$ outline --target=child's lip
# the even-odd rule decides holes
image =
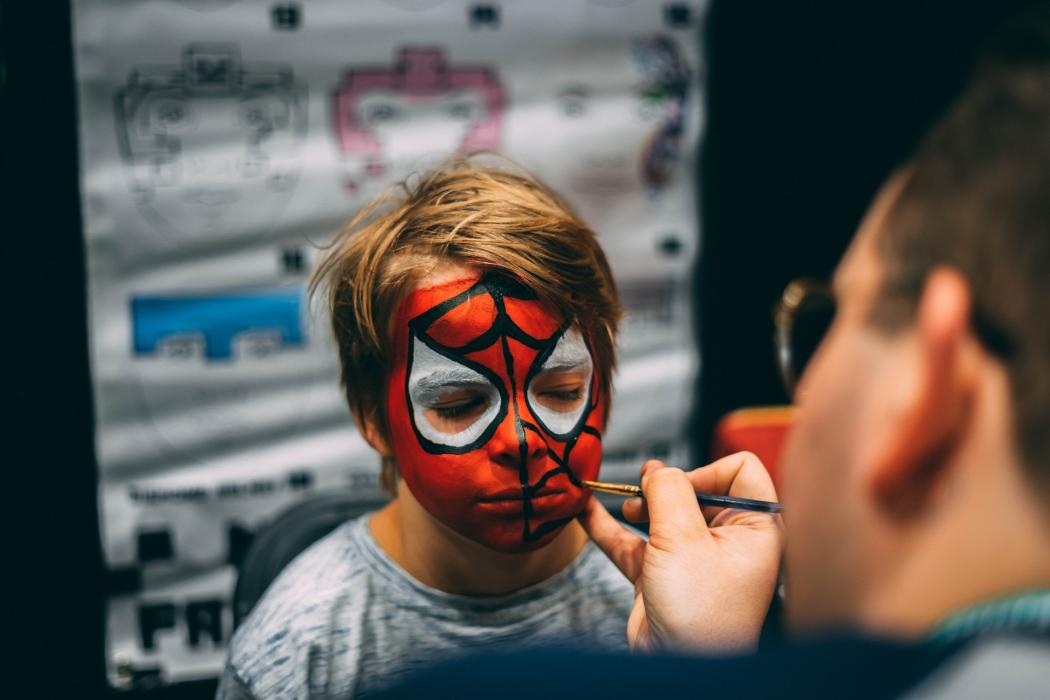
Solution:
[[[509,489],[492,494],[488,494],[478,497],[480,502],[488,502],[523,501],[525,498],[525,492],[519,487],[515,489]],[[533,499],[564,493],[565,489],[554,487],[545,487],[531,494],[530,498]]]
[[[527,510],[534,516],[543,516],[562,512],[576,500],[569,491],[561,489],[544,489],[535,493],[527,500],[523,498],[520,492],[514,498],[508,497],[499,499],[479,500],[476,505],[482,511],[493,514],[502,514],[506,517],[519,518]]]

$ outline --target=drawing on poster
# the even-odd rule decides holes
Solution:
[[[280,420],[285,427],[298,421],[310,396],[302,377],[314,367],[303,353],[309,344],[305,327],[305,291],[301,285],[251,289],[224,289],[201,292],[154,293],[135,295],[129,301],[131,351],[144,418],[157,431],[163,451],[186,457],[263,429],[267,421]],[[265,410],[260,386],[296,386],[301,387]]]
[[[135,202],[145,217],[176,241],[242,234],[256,236],[274,227],[298,179],[300,166],[297,156],[306,133],[306,90],[286,64],[242,63],[237,44],[188,44],[178,65],[141,65],[134,68],[115,96],[115,120],[119,147],[127,169]]]
[[[340,151],[347,160],[349,175],[346,183],[348,191],[356,194],[363,181],[389,177],[397,166],[421,157],[500,148],[505,92],[497,73],[491,67],[476,65],[448,65],[444,48],[412,47],[402,49],[394,66],[360,66],[349,69],[334,94],[335,134]]]
[[[243,0],[173,0],[179,4],[194,10],[206,12],[223,9],[238,3]]]
[[[674,40],[663,34],[635,40],[633,47],[633,56],[643,79],[640,89],[643,116],[657,121],[658,125],[643,146],[641,161],[641,173],[643,181],[651,192],[664,188],[671,182],[676,167],[681,158],[683,136],[686,126],[691,78],[689,68],[682,51]]]
[[[207,361],[232,360],[234,353],[234,341],[239,337],[248,335],[251,339],[249,351],[256,355],[267,354],[289,346],[302,347],[305,342],[302,330],[303,291],[299,288],[279,289],[211,295],[178,295],[138,296],[131,299],[134,353],[139,356],[157,353],[160,348],[190,344],[199,347],[199,354]],[[176,350],[174,354],[181,355],[186,353]]]
[[[447,0],[382,0],[387,4],[402,10],[415,12],[431,10],[447,2]]]

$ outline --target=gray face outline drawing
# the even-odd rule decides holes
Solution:
[[[131,189],[140,212],[175,242],[223,237],[256,236],[270,229],[289,200],[300,170],[297,156],[305,137],[307,124],[306,91],[289,66],[277,64],[243,64],[235,44],[190,44],[184,49],[181,65],[138,66],[130,72],[126,83],[115,95],[115,117],[118,142],[131,182]]]

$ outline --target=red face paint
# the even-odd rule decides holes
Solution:
[[[388,427],[400,473],[415,497],[432,516],[462,535],[497,551],[516,552],[538,549],[553,540],[561,528],[581,512],[587,496],[580,482],[597,477],[601,459],[602,395],[590,351],[579,331],[565,324],[527,288],[508,278],[488,274],[412,292],[402,304],[396,322],[394,357],[387,395]]]

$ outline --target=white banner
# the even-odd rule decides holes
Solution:
[[[114,2],[75,0],[74,11],[84,213],[102,539],[110,580],[107,650],[111,683],[127,687],[139,681],[172,682],[218,675],[232,629],[230,601],[238,562],[256,529],[295,502],[321,490],[349,489],[365,502],[380,498],[377,458],[357,434],[337,384],[338,366],[323,317],[310,309],[303,287],[320,245],[342,221],[391,182],[457,151],[495,149],[526,165],[568,198],[596,231],[609,255],[628,310],[602,478],[631,481],[644,457],[657,456],[684,464],[689,456],[686,429],[699,362],[693,337],[691,287],[699,241],[695,172],[701,121],[699,29],[704,2],[655,3],[650,0],[564,0],[495,3],[430,0],[272,2],[207,0]]]

